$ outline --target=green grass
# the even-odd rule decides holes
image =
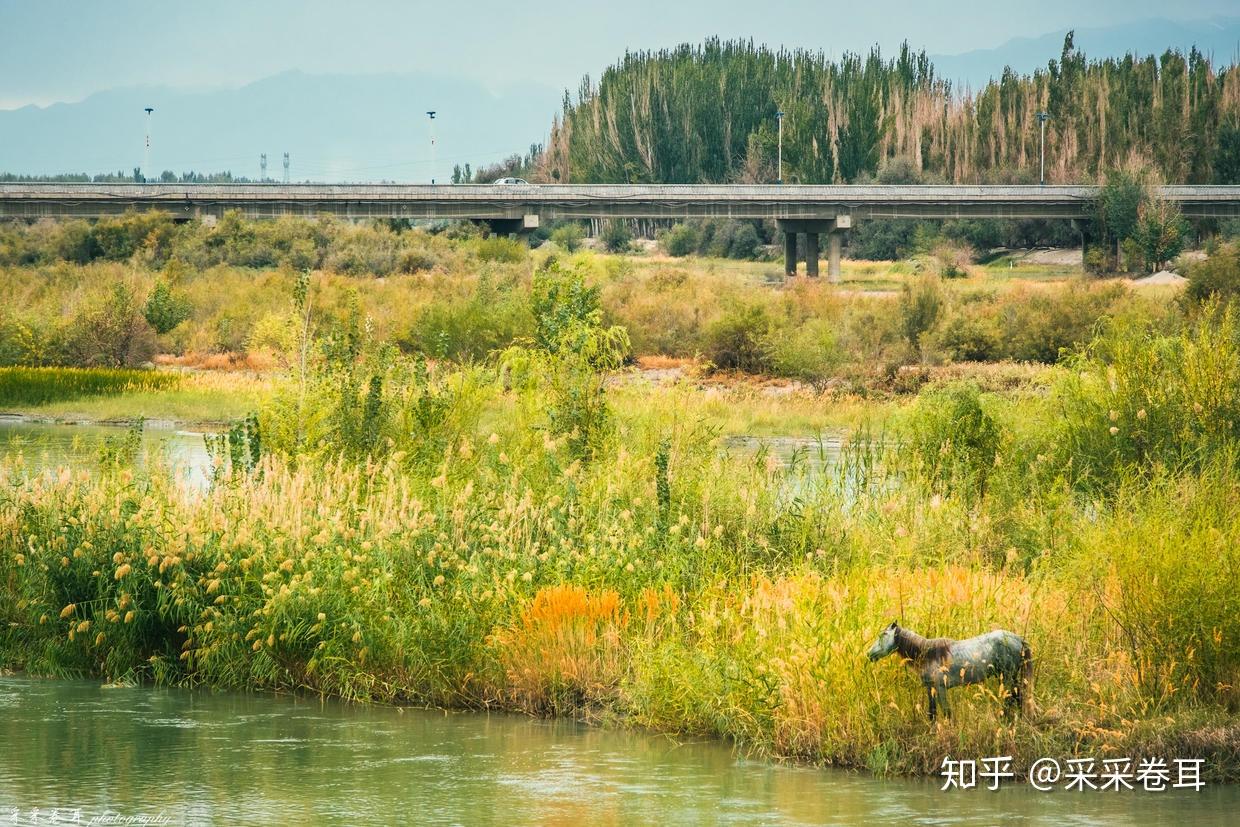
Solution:
[[[58,420],[113,422],[153,419],[192,423],[218,423],[236,420],[257,409],[271,382],[267,380],[235,374],[197,374],[166,371],[54,368],[2,368],[0,372],[0,408],[5,412]]]
[[[180,387],[181,379],[179,375],[149,370],[100,368],[5,367],[0,369],[0,407],[11,408],[39,406],[101,396],[114,396],[133,393],[169,391]]]

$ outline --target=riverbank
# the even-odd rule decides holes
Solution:
[[[1092,385],[1076,388],[1091,367],[1057,373],[1046,393],[997,395],[951,385],[926,390],[890,416],[895,442],[855,427],[830,463],[782,462],[760,452],[721,450],[719,430],[703,417],[703,393],[688,386],[614,388],[606,394],[610,427],[582,444],[580,425],[556,425],[557,387],[600,387],[550,361],[545,385],[466,372],[390,374],[391,408],[356,405],[347,371],[279,388],[260,413],[262,454],[238,432],[213,486],[189,492],[152,462],[32,475],[18,464],[0,466],[0,664],[40,674],[87,674],[110,680],[307,692],[363,701],[519,711],[726,738],[762,754],[894,774],[935,774],[944,756],[1012,755],[1018,772],[1039,757],[1201,757],[1212,781],[1240,778],[1236,643],[1227,631],[1240,599],[1218,571],[1240,564],[1240,502],[1225,450],[1192,449],[1204,465],[1175,471],[1109,465],[1103,489],[1070,474],[1109,459],[1117,441],[1094,450],[1087,440],[1155,418],[1167,430],[1182,413],[1157,400],[1212,397],[1173,390],[1201,373],[1183,363],[1128,387],[1148,396],[1109,398]],[[1032,707],[1025,716],[1006,718],[994,684],[953,690],[953,719],[928,724],[923,689],[893,660],[869,665],[863,652],[893,618],[924,634],[965,637],[999,626],[1028,638],[1037,664]],[[1231,338],[1187,340],[1173,347],[1216,356]],[[1118,346],[1114,353],[1176,352],[1168,340]],[[280,453],[293,438],[320,452]],[[346,438],[377,446],[359,460]]]
[[[0,415],[25,417],[33,421],[64,424],[130,425],[140,420],[162,422],[177,427],[211,429],[222,427],[256,410],[273,385],[273,377],[256,374],[169,370],[149,370],[0,367]]]
[[[642,498],[657,498],[640,477],[654,477],[647,460],[635,454],[606,472],[625,494],[611,497],[597,472],[558,481],[553,491],[498,491],[477,477],[420,485],[393,468],[305,470],[266,464],[261,474],[188,498],[157,477],[56,475],[20,485],[1,468],[0,520],[8,537],[0,578],[7,584],[0,661],[32,672],[320,693],[354,700],[513,710],[729,738],[763,754],[889,773],[935,773],[943,755],[1013,754],[1019,768],[1044,755],[1203,757],[1210,778],[1237,780],[1240,727],[1226,707],[1177,696],[1190,690],[1171,662],[1143,666],[1106,622],[1112,598],[1079,568],[1104,549],[1146,577],[1148,548],[1218,505],[1221,491],[1199,485],[1186,503],[1134,495],[1095,522],[1077,516],[1052,554],[1059,564],[985,566],[996,539],[953,550],[974,520],[954,505],[868,497],[846,514],[825,490],[810,497],[806,509],[819,515],[781,526],[766,495],[757,495],[755,516],[704,477],[677,483],[702,486],[693,512],[674,510],[664,528]],[[994,626],[1015,629],[1032,641],[1038,665],[1032,712],[1013,720],[1003,717],[995,686],[956,690],[951,721],[927,724],[922,691],[896,663],[866,664],[863,654],[871,639],[894,616],[929,634],[971,634]],[[783,473],[717,459],[709,473],[753,485]],[[536,470],[508,438],[480,451],[508,454],[518,475]],[[1236,538],[1226,535],[1193,554],[1227,555]],[[576,487],[574,501],[556,501]]]

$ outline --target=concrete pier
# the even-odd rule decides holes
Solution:
[[[819,234],[816,232],[805,232],[806,248],[806,273],[808,277],[815,278],[819,276],[819,259],[820,255],[819,242]]]
[[[841,275],[841,256],[843,236],[844,230],[837,230],[832,232],[828,236],[828,278],[831,283],[839,283]]]
[[[778,228],[785,233],[785,273],[790,276],[796,274],[796,235],[801,234],[805,236],[806,259],[806,273],[809,278],[819,276],[820,242],[822,234],[826,234],[828,247],[828,275],[832,282],[838,282],[840,274],[840,259],[844,234],[852,227],[851,215],[838,214],[832,218],[822,219],[778,219],[776,223]]]

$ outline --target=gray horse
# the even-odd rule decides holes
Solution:
[[[936,719],[936,700],[949,718],[951,713],[947,700],[947,690],[956,686],[979,683],[992,676],[999,676],[1003,686],[1008,690],[1006,704],[1010,709],[1021,710],[1028,699],[1032,680],[1032,653],[1027,643],[1019,636],[1009,631],[997,630],[959,641],[946,638],[929,639],[901,627],[894,620],[879,636],[867,653],[872,662],[897,651],[908,667],[918,674],[928,693],[930,721]]]

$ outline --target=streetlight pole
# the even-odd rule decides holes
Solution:
[[[778,128],[777,153],[777,183],[782,185],[783,181],[782,176],[782,120],[784,116],[784,111],[777,111],[776,116]]]
[[[146,121],[145,147],[144,154],[144,164],[142,170],[143,183],[147,180],[150,173],[151,127],[151,116],[153,111],[153,107],[146,107],[144,110],[147,116]]]
[[[1036,116],[1040,125],[1040,185],[1045,186],[1045,137],[1046,123],[1051,117],[1049,113],[1045,111],[1039,111]]]
[[[436,111],[432,110],[427,112],[430,122],[431,165],[431,185],[435,184],[435,179],[436,151],[435,128],[434,119],[435,121]]]

